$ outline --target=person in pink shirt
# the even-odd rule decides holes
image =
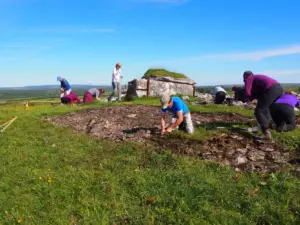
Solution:
[[[265,75],[255,75],[250,71],[246,71],[243,76],[245,85],[245,96],[251,101],[257,98],[257,105],[255,111],[255,116],[266,139],[272,139],[271,133],[269,130],[269,125],[270,115],[269,110],[271,106],[283,93],[283,89],[279,83],[275,80]]]
[[[77,104],[81,104],[81,101],[77,94],[73,92],[69,93],[71,94],[65,96],[61,98],[61,103],[64,104],[72,104],[70,105],[74,104],[75,100],[77,103]]]

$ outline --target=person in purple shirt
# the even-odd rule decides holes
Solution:
[[[245,93],[246,97],[250,100],[257,99],[257,105],[255,111],[255,115],[257,120],[266,139],[272,139],[272,136],[268,126],[270,118],[269,110],[271,105],[283,94],[283,89],[279,83],[275,80],[265,75],[255,75],[250,71],[246,71],[243,76],[245,85]]]
[[[294,130],[296,127],[296,120],[294,107],[300,107],[300,103],[299,99],[295,96],[289,93],[287,93],[282,95],[279,99],[272,104],[270,108],[270,113],[273,121],[276,125],[276,131],[279,132],[286,132]]]

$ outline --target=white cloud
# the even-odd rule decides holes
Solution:
[[[170,63],[168,64],[187,63],[198,62],[207,60],[211,60],[234,61],[259,61],[268,58],[282,56],[287,55],[300,54],[300,44],[296,45],[294,45],[278,48],[269,49],[253,51],[245,52],[236,52],[218,53],[214,53],[201,55],[193,57],[178,58],[176,59],[166,60],[153,62],[151,63],[158,64],[165,64]]]
[[[235,53],[215,54],[205,56],[205,58],[212,59],[227,59],[235,61],[248,60],[257,61],[262,60],[266,58],[281,56],[286,55],[299,54],[300,52],[300,45],[292,45],[294,46],[290,46],[279,48],[270,49],[262,50],[247,52]]]
[[[292,76],[300,76],[300,69],[295,69],[291,70],[267,70],[263,71],[263,74],[267,74],[271,76],[281,77]]]

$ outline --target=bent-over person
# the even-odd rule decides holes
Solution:
[[[186,133],[190,134],[194,133],[194,127],[192,121],[191,114],[188,107],[180,97],[176,97],[176,96],[172,97],[171,98],[169,94],[165,94],[161,96],[161,106],[162,110],[161,125],[162,130],[161,134],[164,135],[165,133],[169,133],[171,132],[178,127],[180,128],[178,129],[184,129]],[[166,115],[167,111],[171,113],[172,115],[172,122],[170,126],[166,128],[165,126],[166,122]]]

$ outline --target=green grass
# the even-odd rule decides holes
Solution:
[[[147,78],[156,77],[166,77],[166,76],[174,78],[189,78],[183,74],[174,72],[171,72],[167,70],[163,69],[150,69],[148,70],[147,70],[143,77],[144,78],[149,79]]]
[[[61,106],[53,108],[47,104],[35,105],[30,112],[25,112],[20,102],[0,107],[0,125],[15,116],[20,117],[0,138],[0,179],[0,224],[17,224],[19,219],[23,219],[21,224],[124,224],[128,222],[132,224],[300,224],[300,180],[288,173],[278,173],[267,176],[243,173],[236,179],[237,174],[232,168],[187,157],[175,155],[167,150],[157,151],[151,148],[135,144],[117,143],[92,139],[85,135],[73,134],[72,130],[56,127],[41,119],[40,116],[61,114],[91,107],[104,107],[108,104],[98,103],[82,107],[69,107]],[[191,111],[220,112],[237,112],[251,116],[250,112],[242,109],[210,106],[192,106]],[[284,139],[295,137],[289,144],[299,143],[299,131],[277,137]],[[127,104],[144,104],[159,105],[157,99],[151,98],[147,100],[142,99]],[[196,137],[208,132],[203,128],[196,130]],[[258,188],[260,190],[252,197],[248,194]],[[118,102],[110,105],[119,105]]]

